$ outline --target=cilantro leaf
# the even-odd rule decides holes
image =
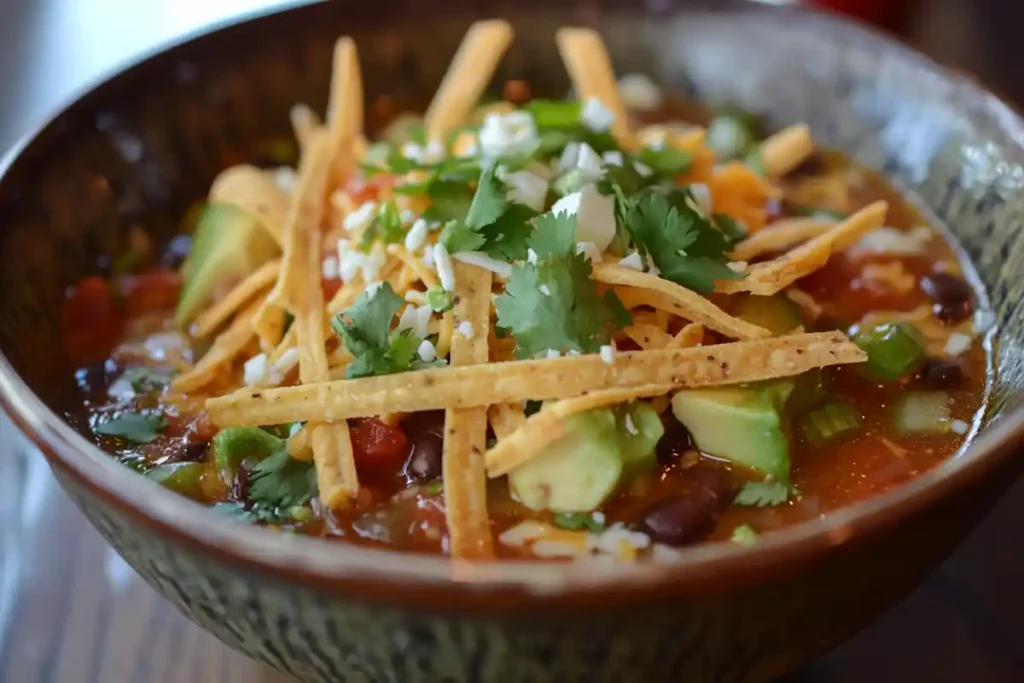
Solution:
[[[656,174],[664,176],[675,176],[686,172],[692,164],[692,155],[685,151],[666,145],[659,149],[647,147],[637,154],[636,160],[650,168]]]
[[[376,237],[386,244],[401,242],[404,238],[406,231],[402,224],[399,211],[394,199],[390,199],[381,206],[378,213],[364,231],[360,240],[360,249],[365,253],[369,252]]]
[[[486,239],[482,249],[485,253],[495,258],[511,261],[525,259],[527,254],[528,242],[533,231],[531,220],[538,214],[529,207],[522,204],[510,203],[505,212],[496,222],[480,230]]]
[[[472,189],[466,181],[458,180],[439,179],[429,182],[425,193],[431,203],[423,215],[424,220],[444,222],[451,220],[462,220],[468,213],[474,194]]]
[[[439,238],[449,252],[481,251],[497,259],[514,260],[525,258],[528,240],[532,230],[529,221],[537,214],[525,205],[512,202],[507,197],[507,188],[498,176],[496,166],[490,166],[481,173],[475,193],[463,220],[448,221]]]
[[[259,523],[277,525],[298,521],[286,510],[261,504],[253,504],[247,509],[246,504],[238,502],[219,502],[212,506],[212,510],[216,513],[222,515],[231,521],[252,524]]]
[[[553,520],[554,524],[561,528],[574,531],[582,530],[586,530],[592,533],[598,533],[604,529],[604,524],[601,523],[594,519],[593,515],[589,513],[555,513]]]
[[[469,228],[465,223],[457,220],[451,220],[444,227],[439,235],[438,240],[450,254],[471,251],[480,251],[488,241],[486,236]]]
[[[780,505],[784,503],[789,499],[791,492],[790,486],[782,481],[774,480],[766,480],[759,482],[748,482],[743,485],[733,502],[733,505],[751,507],[766,507]]]
[[[281,508],[287,508],[306,503],[317,494],[316,472],[312,462],[299,461],[291,457],[287,449],[283,448],[255,465],[252,471],[248,498],[254,503]]]
[[[729,237],[703,217],[695,207],[689,194],[684,191],[676,191],[669,194],[649,190],[638,198],[627,198],[622,217],[623,223],[633,242],[643,256],[650,255],[664,278],[699,292],[708,293],[714,290],[714,280],[739,277],[726,266],[727,254],[733,243]]]
[[[114,436],[136,443],[148,443],[156,439],[160,430],[167,426],[167,422],[163,415],[155,414],[145,414],[129,412],[125,412],[116,417],[104,420],[94,426],[93,431],[99,435]]]
[[[571,128],[580,125],[582,108],[581,102],[577,100],[538,100],[531,101],[524,105],[523,109],[527,111],[533,116],[537,128]]]
[[[135,392],[140,393],[162,388],[171,382],[172,377],[172,373],[157,370],[144,366],[133,366],[126,369],[120,378],[129,383]]]
[[[497,167],[493,165],[483,170],[481,174],[476,191],[465,217],[465,224],[472,229],[478,230],[497,221],[503,214],[510,203],[506,197],[507,189],[505,184],[497,175]]]
[[[733,542],[743,545],[749,545],[754,543],[757,541],[759,534],[754,528],[747,524],[743,524],[734,528],[731,538]]]
[[[539,225],[529,244],[538,254],[537,264],[525,263],[514,266],[505,291],[496,300],[498,325],[511,331],[517,341],[516,355],[521,358],[534,357],[549,350],[595,352],[610,340],[612,330],[622,321],[621,314],[625,309],[614,294],[599,295],[595,283],[591,278],[592,268],[587,257],[575,253],[575,244],[569,236],[575,227],[575,218],[548,214],[537,219]]]

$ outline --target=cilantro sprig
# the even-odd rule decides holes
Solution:
[[[524,205],[512,201],[507,197],[508,187],[498,176],[497,166],[491,165],[481,172],[474,195],[463,217],[454,219],[445,226],[439,238],[451,254],[466,251],[482,251],[495,258],[509,261],[526,258],[527,242],[532,231],[530,220],[536,216],[536,212]]]
[[[172,378],[172,373],[153,369],[146,366],[133,366],[127,368],[121,376],[121,379],[128,382],[136,393],[140,393],[160,389],[169,384]]]
[[[131,442],[143,444],[151,442],[159,436],[159,432],[167,426],[167,421],[164,416],[157,414],[148,414],[129,412],[124,412],[119,415],[99,422],[93,428],[94,432],[101,435],[114,436]]]
[[[401,242],[405,238],[406,230],[402,223],[399,210],[394,199],[390,199],[381,206],[377,214],[363,232],[360,241],[360,250],[369,254],[374,240],[378,239],[386,244]]]
[[[516,340],[516,355],[521,358],[535,357],[550,350],[592,353],[610,341],[612,331],[631,323],[630,316],[617,296],[610,290],[601,297],[592,278],[591,262],[583,255],[575,252],[576,216],[547,213],[534,220],[536,227],[528,243],[537,255],[536,263],[525,262],[514,266],[504,293],[496,298],[498,326],[510,330]]]
[[[314,497],[318,492],[315,468],[312,462],[293,459],[286,448],[282,448],[255,465],[252,471],[248,496],[250,501],[273,508],[286,508],[304,504]]]
[[[592,533],[599,533],[605,528],[604,524],[595,519],[592,513],[556,513],[553,518],[554,526],[573,531],[586,530]]]
[[[733,502],[734,505],[748,507],[767,507],[780,505],[788,501],[790,497],[799,495],[799,491],[791,487],[787,483],[776,480],[765,480],[758,482],[748,482],[743,485]]]
[[[408,330],[392,333],[391,325],[395,315],[406,302],[394,292],[389,283],[385,283],[373,290],[364,292],[348,310],[332,319],[331,325],[355,359],[347,366],[346,377],[354,378],[397,373],[433,366],[438,363],[425,363],[418,358],[417,349],[421,341]]]

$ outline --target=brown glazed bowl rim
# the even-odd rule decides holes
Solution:
[[[129,470],[77,433],[33,393],[5,358],[0,354],[0,402],[19,429],[38,446],[56,470],[105,500],[118,513],[134,518],[156,537],[275,580],[297,583],[323,593],[342,593],[373,601],[413,607],[465,611],[523,612],[551,606],[572,606],[584,609],[660,601],[668,597],[696,597],[737,590],[741,586],[765,581],[864,536],[881,533],[941,500],[981,481],[989,472],[1024,447],[1024,409],[1012,412],[981,432],[966,450],[910,482],[884,494],[813,520],[768,534],[752,547],[717,542],[688,549],[676,561],[610,565],[596,562],[550,563],[519,561],[466,562],[294,536],[222,520],[202,506],[165,489]],[[785,22],[802,21],[810,28],[841,33],[875,51],[885,51],[963,88],[966,96],[985,102],[991,117],[1006,130],[1008,139],[1024,140],[1024,121],[1010,106],[971,80],[863,25],[823,14],[775,8],[764,14]],[[112,73],[74,99],[75,104],[117,76],[182,45],[201,40],[232,25],[306,9],[302,6],[281,11],[257,13],[212,27],[162,47]],[[17,160],[49,126],[54,125],[73,104],[65,107],[12,149],[0,163],[0,181],[13,170]]]

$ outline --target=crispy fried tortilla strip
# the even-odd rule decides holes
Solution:
[[[689,323],[678,332],[667,345],[666,348],[688,348],[700,345],[702,343],[705,330],[704,326],[699,323]]]
[[[668,311],[693,322],[699,322],[708,328],[731,338],[742,339],[755,339],[771,336],[769,331],[728,314],[699,294],[660,277],[611,264],[596,264],[593,268],[593,279],[603,283],[645,290],[641,304]],[[634,307],[626,301],[632,296],[626,292],[623,302],[628,308]],[[634,298],[630,301],[635,303],[638,299]],[[666,304],[666,299],[672,303]]]
[[[798,124],[786,128],[763,141],[760,147],[760,153],[763,166],[769,177],[774,178],[779,178],[795,168],[813,153],[814,147],[809,127],[804,124]]]
[[[883,200],[867,206],[824,233],[772,260],[751,265],[744,276],[738,279],[717,281],[715,291],[722,293],[749,292],[756,295],[770,296],[784,289],[801,278],[823,267],[832,254],[851,246],[867,234],[883,225],[888,205]]]
[[[494,478],[506,474],[534,457],[566,434],[564,418],[578,413],[610,405],[614,405],[640,398],[665,394],[673,389],[673,385],[648,385],[627,389],[613,389],[597,391],[575,398],[562,400],[547,404],[539,411],[528,418],[522,426],[487,452],[485,458],[487,477]]]
[[[467,408],[450,408],[446,409],[443,449],[443,474],[446,516],[452,557],[461,558],[488,557],[494,555],[487,508],[487,489],[483,455],[486,448],[487,407],[479,406]],[[492,272],[475,266],[459,263],[455,265],[457,292],[455,313],[458,323],[469,323],[474,331],[469,338],[461,334],[453,335],[450,360],[453,366],[484,365],[488,363],[488,334],[490,326]]]
[[[217,336],[209,350],[191,370],[175,377],[172,382],[172,387],[176,392],[185,393],[200,389],[215,379],[252,343],[254,335],[249,320],[264,301],[261,297],[237,315],[227,329]]]
[[[732,261],[751,261],[761,256],[784,251],[825,233],[836,225],[834,221],[803,217],[779,219],[738,243],[730,255]]]
[[[297,460],[308,461],[313,458],[310,431],[303,426],[288,438],[286,445],[291,457]]]
[[[608,52],[602,39],[596,31],[588,28],[560,28],[556,33],[557,46],[579,100],[584,101],[592,97],[600,101],[616,117],[610,130],[622,149],[632,151],[638,148],[637,138],[630,126],[628,113],[621,95]]]
[[[195,338],[202,338],[211,334],[242,308],[245,304],[263,290],[273,284],[277,279],[281,264],[280,260],[275,259],[263,265],[233,288],[228,294],[197,317],[192,326],[191,335]]]
[[[450,131],[466,122],[471,112],[490,82],[498,65],[513,38],[512,26],[504,20],[487,20],[474,23],[464,37],[425,115],[424,121],[428,139],[443,142]]]
[[[623,328],[623,333],[627,336],[643,349],[661,349],[666,348],[672,338],[670,335],[661,328],[649,322],[636,322]]]
[[[210,203],[225,203],[239,207],[258,220],[260,224],[279,244],[283,244],[283,227],[288,209],[289,198],[277,183],[272,172],[265,171],[251,165],[236,165],[222,171],[213,182],[208,197]]]
[[[293,106],[290,111],[290,119],[293,131],[302,153],[308,152],[310,139],[315,131],[322,125],[320,120],[316,113],[306,104],[299,103]]]
[[[488,410],[488,418],[492,429],[498,441],[513,433],[526,422],[526,416],[524,410],[524,404],[520,402],[508,404],[498,404],[490,406]]]
[[[362,132],[363,126],[364,93],[357,47],[352,38],[346,36],[339,39],[335,44],[328,110],[325,122],[329,132],[332,167],[337,182],[355,165],[355,156],[353,151]]]
[[[257,426],[307,420],[336,421],[352,417],[372,416],[392,412],[413,412],[453,407],[472,407],[520,401],[569,398],[596,391],[617,388],[627,389],[654,384],[691,388],[743,383],[796,375],[817,367],[863,362],[867,356],[841,332],[801,334],[683,349],[619,352],[610,365],[599,354],[425,370],[399,374],[259,390],[243,389],[232,394],[208,400],[206,404],[211,419],[220,426]]]

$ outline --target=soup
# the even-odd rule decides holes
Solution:
[[[599,37],[586,29],[564,29],[557,38],[579,100],[531,100],[528,83],[510,81],[501,101],[477,104],[512,35],[500,20],[473,26],[425,116],[392,116],[377,143],[363,138],[363,102],[354,43],[338,42],[327,121],[300,105],[292,113],[300,166],[228,165],[184,222],[183,234],[161,249],[139,232],[107,277],[88,277],[69,290],[64,312],[65,334],[97,444],[143,475],[236,521],[349,542],[469,558],[662,560],[706,539],[753,544],[764,534],[900,486],[954,454],[967,439],[983,401],[988,363],[985,340],[992,317],[968,286],[952,247],[876,175],[814,146],[809,130],[800,124],[763,137],[755,117],[726,109],[706,119],[639,76],[616,83]]]

